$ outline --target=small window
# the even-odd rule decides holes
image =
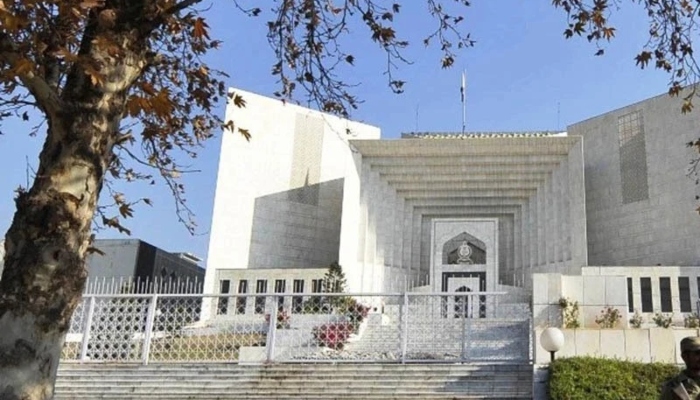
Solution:
[[[689,284],[689,277],[678,277],[679,296],[680,304],[680,312],[692,312],[691,298]]]
[[[645,278],[640,278],[640,283],[642,306],[642,312],[648,313],[653,312],[652,293],[651,278],[647,277]]]
[[[247,303],[247,297],[243,296],[239,296],[236,300],[236,314],[245,314]],[[248,291],[248,280],[240,280],[238,287],[238,294],[246,294]]]
[[[230,290],[230,280],[221,280],[220,283],[220,293],[223,294],[228,294]]]
[[[275,293],[280,294],[281,294],[285,293],[286,285],[286,281],[284,280],[276,280],[275,283]],[[284,296],[277,296],[277,300],[278,310],[282,310],[284,307]]]
[[[627,290],[628,310],[630,312],[634,312],[634,307],[633,286],[633,282],[632,278],[628,277],[627,280]]]
[[[255,296],[255,314],[263,314],[265,310],[265,306],[266,296]],[[267,280],[257,280],[256,285],[256,293],[267,293]]]
[[[671,294],[670,277],[661,277],[659,281],[661,307],[661,312],[673,312]]]
[[[246,280],[241,280],[239,281],[238,292],[240,294],[246,294],[248,291],[248,281]]]
[[[292,313],[301,313],[303,306],[303,296],[294,296],[292,299]],[[293,293],[304,293],[304,280],[297,279],[293,281]]]
[[[228,298],[224,297],[219,297],[218,301],[217,314],[220,315],[224,315],[228,313]],[[220,294],[228,294],[230,290],[230,280],[220,280]]]
[[[312,293],[321,293],[322,291],[323,284],[323,280],[321,279],[316,279],[312,280]]]

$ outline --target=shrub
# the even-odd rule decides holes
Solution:
[[[615,308],[610,306],[606,306],[601,312],[599,316],[595,318],[595,322],[602,328],[607,329],[614,328],[618,323],[621,320],[622,316],[619,310]]]
[[[700,328],[700,318],[697,313],[693,312],[694,313],[687,314],[684,318],[684,326],[687,328]]]
[[[328,302],[328,299],[324,297],[318,295],[314,295],[303,302],[300,312],[304,314],[329,314],[331,311],[331,306]]]
[[[322,325],[314,328],[313,331],[313,335],[319,345],[333,349],[342,349],[353,330],[352,324],[348,322],[339,322],[335,323],[331,323]]]
[[[635,310],[635,312],[629,321],[631,326],[636,329],[642,328],[641,327],[644,321],[643,317],[639,312],[638,310]]]
[[[562,297],[559,301],[559,305],[562,309],[563,317],[563,327],[569,329],[575,329],[580,327],[579,314],[579,305],[577,301],[571,301],[570,299]]]
[[[583,399],[610,400],[614,399],[655,400],[659,398],[661,388],[664,382],[679,372],[675,365],[655,363],[644,363],[588,357],[559,358],[550,365],[549,392],[551,400],[574,400]]]
[[[653,320],[658,327],[667,328],[669,328],[672,324],[672,315],[660,313],[659,314],[658,312],[654,315]]]
[[[360,323],[366,318],[371,307],[363,305],[353,298],[349,298],[344,312],[348,320],[352,325],[355,333],[359,327]]]

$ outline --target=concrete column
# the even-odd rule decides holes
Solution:
[[[372,286],[372,291],[380,291],[383,286],[383,278],[385,274],[385,232],[387,212],[386,203],[384,196],[385,195],[384,186],[380,180],[379,175],[376,171],[371,171],[370,176],[372,191],[372,208],[374,212],[370,214],[373,218],[374,230],[375,234],[374,249],[373,275]]]
[[[361,232],[365,227],[365,220],[363,200],[361,196],[361,190],[360,171],[362,167],[362,156],[358,153],[354,153],[347,161],[344,181],[339,253],[339,264],[344,268],[349,290],[354,291],[362,291],[362,276],[363,262],[360,249],[364,244],[361,238]]]
[[[553,255],[554,251],[554,244],[556,240],[554,225],[554,206],[553,201],[554,197],[553,192],[553,175],[552,174],[545,180],[544,193],[544,201],[543,203],[545,215],[544,231],[545,239],[544,247],[545,251],[544,260],[547,269],[550,269],[554,259]]]
[[[693,311],[697,312],[696,306],[696,302],[700,297],[698,285],[697,274],[693,272],[691,272],[686,269],[682,269],[682,276],[689,276],[689,288],[691,299],[691,306]]]
[[[410,269],[410,273],[416,272],[420,270],[420,265],[421,229],[421,222],[422,217],[421,213],[414,207],[412,215],[412,223],[411,228],[412,236]]]
[[[562,238],[564,247],[563,250],[563,260],[566,262],[571,262],[572,254],[571,216],[572,218],[571,209],[571,203],[569,197],[571,194],[571,187],[568,182],[569,174],[569,166],[570,162],[566,161],[561,163],[560,167],[562,171],[562,187],[561,196],[562,208],[561,216]]]
[[[539,217],[538,210],[538,201],[539,189],[531,198],[530,209],[531,216],[530,227],[530,243],[531,251],[530,255],[531,263],[533,270],[535,272],[539,262],[538,256],[539,252],[538,246],[539,242],[537,234],[538,232],[538,221]]]
[[[373,261],[373,248],[372,243],[374,239],[373,230],[373,226],[371,226],[371,218],[370,214],[371,210],[371,192],[369,176],[369,165],[362,164],[361,179],[362,184],[361,191],[361,212],[360,216],[361,244],[358,249],[359,257],[362,261],[362,278],[361,291],[369,291],[370,287],[367,283],[371,281],[373,271],[371,265]]]
[[[670,287],[671,291],[672,309],[673,313],[682,315],[680,308],[680,295],[678,281],[678,276],[670,276]]]
[[[569,272],[577,272],[581,266],[587,265],[587,246],[586,223],[585,194],[584,165],[582,139],[577,144],[572,147],[569,153],[569,182],[571,190],[569,197],[571,204],[572,260],[572,266],[577,269]]]
[[[369,291],[375,291],[375,285],[378,278],[379,280],[379,266],[377,260],[377,230],[379,210],[379,200],[377,183],[374,177],[374,173],[369,169],[367,174],[369,183],[368,196],[368,208],[366,244],[365,251],[365,263],[367,270],[365,277],[365,288]]]
[[[530,226],[531,222],[530,207],[530,201],[529,199],[525,201],[521,207],[521,215],[521,267],[527,275],[531,275],[530,248],[531,245],[530,240]]]
[[[547,264],[547,256],[546,252],[547,242],[546,229],[547,225],[546,188],[546,180],[538,190],[537,205],[538,220],[537,227],[538,249],[538,263],[539,271],[542,271],[541,267]]]
[[[523,251],[522,228],[522,207],[514,213],[513,236],[514,245],[513,258],[513,268],[520,281],[524,283],[524,274],[522,262]]]
[[[384,180],[383,183],[385,196],[387,216],[384,231],[386,236],[385,245],[385,265],[389,266],[392,270],[396,270],[394,258],[395,252],[394,253],[395,240],[394,238],[396,233],[395,229],[396,221],[396,199],[395,192]]]
[[[563,264],[564,260],[564,254],[566,245],[563,216],[563,199],[564,195],[563,191],[564,183],[562,167],[564,163],[562,163],[555,171],[556,175],[555,186],[555,229],[557,241],[556,254],[556,262],[559,270]]]
[[[393,231],[394,229],[393,238],[393,265],[398,269],[403,270],[404,266],[402,258],[403,246],[403,230],[404,208],[405,200],[397,195],[393,190],[394,204],[395,209],[394,214]]]
[[[659,276],[654,275],[650,276],[651,280],[651,286],[652,300],[653,312],[661,312],[660,289],[659,291],[660,286],[659,281]],[[641,307],[641,302],[640,305]]]
[[[411,247],[413,238],[412,225],[412,220],[413,206],[408,202],[404,201],[403,222],[402,243],[402,264],[404,271],[409,272],[411,268]]]

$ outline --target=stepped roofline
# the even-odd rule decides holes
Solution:
[[[516,138],[521,137],[525,138],[538,137],[546,137],[567,136],[567,132],[563,131],[515,131],[493,132],[484,132],[479,132],[405,132],[401,134],[401,138],[406,139],[463,139],[486,138]]]

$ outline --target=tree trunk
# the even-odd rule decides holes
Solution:
[[[103,180],[104,172],[110,160],[115,130],[112,123],[102,123],[106,117],[99,111],[69,107],[57,121],[51,121],[45,144],[40,157],[40,164],[33,186],[28,192],[20,194],[16,200],[17,210],[6,238],[5,266],[0,284],[0,324],[2,331],[0,338],[0,400],[35,400],[52,398],[55,379],[61,351],[73,312],[80,301],[86,276],[85,257],[90,241],[92,220]]]
[[[92,15],[85,28],[79,54],[100,67],[101,81],[96,83],[79,62],[74,64],[60,93],[59,103],[50,108],[58,112],[47,113],[48,133],[39,160],[39,167],[32,187],[26,192],[19,194],[16,200],[17,211],[6,235],[4,268],[0,286],[0,400],[51,400],[61,351],[73,312],[79,303],[87,275],[85,263],[86,254],[91,240],[92,222],[105,174],[112,160],[114,147],[124,113],[126,98],[131,86],[143,72],[148,44],[144,35],[138,28],[145,3],[122,0],[109,2],[113,7]],[[110,42],[121,50],[117,56],[109,47]]]
[[[44,332],[37,328],[37,319],[33,314],[16,315],[12,313],[5,313],[0,319],[0,324],[3,328],[3,332],[0,338],[0,349],[2,353],[0,361],[0,400],[18,400],[51,399],[53,395],[54,384],[61,350],[64,339],[64,332],[55,329],[48,332]]]

